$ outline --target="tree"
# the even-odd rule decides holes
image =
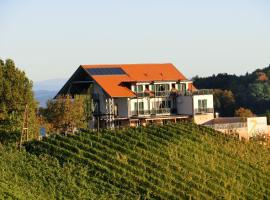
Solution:
[[[41,114],[45,120],[51,124],[54,130],[54,131],[61,132],[70,132],[74,130],[74,128],[85,128],[87,124],[87,122],[85,110],[85,100],[84,96],[75,96],[73,100],[71,96],[67,95],[68,96],[60,96],[55,100],[49,100],[47,103],[47,108],[40,110]]]
[[[3,112],[1,108],[5,107],[4,106],[3,104],[5,103],[1,100],[3,99],[1,98],[4,91],[3,90],[4,77],[3,76],[4,63],[0,58],[0,99],[1,97],[0,102],[0,121],[4,119],[5,115],[4,114],[4,110]]]
[[[12,132],[21,132],[24,110],[27,103],[29,110],[29,134],[30,138],[37,137],[38,133],[38,129],[37,125],[36,116],[37,103],[34,99],[32,88],[32,82],[26,76],[24,72],[15,67],[15,63],[11,59],[7,59],[5,63],[0,59],[0,123],[3,127],[5,131]]]
[[[214,102],[215,110],[220,113],[220,115],[224,117],[233,116],[235,111],[235,99],[233,94],[231,91],[225,90],[216,89],[215,91],[214,89]]]
[[[242,107],[238,109],[235,111],[235,116],[238,117],[254,117],[255,116],[250,109],[242,108]]]

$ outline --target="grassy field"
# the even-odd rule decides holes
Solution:
[[[260,199],[270,199],[270,148],[262,145],[255,141],[248,142],[241,142],[234,138],[226,136],[207,128],[189,123],[180,124],[170,124],[162,126],[150,126],[142,128],[111,131],[105,130],[98,134],[90,131],[70,136],[55,135],[38,142],[32,142],[26,146],[27,151],[20,152],[3,149],[0,153],[0,197],[15,199],[133,199]]]

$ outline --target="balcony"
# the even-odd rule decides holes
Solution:
[[[146,97],[167,97],[171,95],[178,96],[185,96],[202,95],[208,95],[213,94],[213,90],[209,89],[205,89],[193,91],[181,91],[174,89],[175,90],[167,91],[148,91],[138,92],[136,93],[137,97],[141,98]]]
[[[137,97],[142,97],[140,98],[146,97],[150,97],[151,96],[151,92],[150,91],[146,91],[144,92],[138,92],[136,93]]]
[[[155,94],[156,97],[171,96],[170,95],[171,92],[169,91],[156,91]]]
[[[212,108],[201,108],[197,109],[194,109],[194,114],[198,114],[209,113],[214,113],[214,109]]]
[[[150,115],[165,114],[169,114],[171,113],[171,109],[169,108],[157,108],[159,109],[145,110],[131,111],[131,115],[133,116],[146,115]]]
[[[161,108],[157,109],[152,109],[151,112],[152,115],[161,114],[170,114],[171,112],[171,108]]]
[[[151,114],[150,110],[140,110],[136,111],[131,111],[131,115],[133,116],[144,115],[150,115]]]
[[[146,97],[161,97],[170,96],[171,92],[169,91],[155,91],[157,92],[151,91],[145,91],[143,92],[138,92],[136,93],[137,97],[141,98]]]
[[[211,89],[200,89],[202,90],[197,90],[192,92],[193,95],[206,95],[213,94],[213,90]]]

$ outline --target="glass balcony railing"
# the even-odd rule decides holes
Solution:
[[[176,90],[171,92],[173,93],[180,96],[185,96],[200,95],[206,95],[213,94],[213,90],[209,89],[201,89],[203,90],[189,91],[178,91]]]
[[[169,91],[156,91],[155,94],[155,96],[160,97],[165,96],[169,96],[171,92]]]
[[[131,115],[133,116],[144,115],[150,115],[151,114],[150,110],[139,110],[135,111],[131,111]]]
[[[171,112],[171,108],[159,108],[157,109],[145,110],[131,111],[131,115],[133,116],[144,115],[149,115],[164,114],[170,114]]]
[[[212,108],[201,108],[197,109],[194,109],[194,113],[197,114],[210,113],[214,113],[214,109]]]
[[[148,92],[138,92],[136,93],[137,97],[149,97],[151,95],[150,91],[146,91]]]
[[[155,115],[156,114],[167,114],[171,113],[171,108],[160,108],[158,109],[153,109],[151,110],[151,114]]]
[[[164,97],[172,95],[179,96],[185,96],[202,95],[206,95],[213,94],[213,90],[209,89],[205,89],[193,91],[181,91],[174,89],[175,90],[167,91],[150,91],[138,92],[136,93],[137,97]]]

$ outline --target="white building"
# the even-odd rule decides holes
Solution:
[[[94,128],[99,127],[130,126],[135,126],[139,124],[154,123],[164,123],[167,121],[171,121],[175,122],[180,120],[193,118],[198,123],[203,123],[212,119],[214,115],[213,96],[210,90],[198,90],[193,86],[192,81],[189,80],[171,64],[121,64],[117,65],[81,65],[62,88],[57,95],[69,94],[73,95],[80,94],[88,94],[92,96],[94,104],[93,113],[94,118],[92,124]]]

